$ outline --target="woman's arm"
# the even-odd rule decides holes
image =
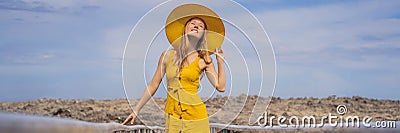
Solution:
[[[226,76],[224,68],[224,54],[222,50],[223,49],[218,48],[217,50],[216,48],[217,53],[216,55],[218,70],[218,75],[215,69],[214,65],[212,62],[206,65],[205,70],[207,77],[213,86],[220,92],[224,92],[226,87]]]
[[[165,50],[160,57],[159,61],[158,62],[158,66],[154,75],[152,79],[146,88],[141,98],[134,108],[132,113],[126,119],[122,124],[124,125],[128,123],[129,121],[132,125],[137,115],[141,109],[155,93],[156,92],[165,73],[165,66],[163,62],[166,52]]]

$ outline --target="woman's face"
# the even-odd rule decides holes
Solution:
[[[199,39],[203,36],[205,29],[205,24],[201,19],[195,18],[191,20],[190,20],[187,24],[185,28],[185,32],[186,34]]]

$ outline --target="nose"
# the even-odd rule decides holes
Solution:
[[[194,25],[194,28],[198,29],[198,26],[196,25]]]

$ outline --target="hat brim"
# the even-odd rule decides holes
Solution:
[[[204,6],[196,4],[186,4],[177,7],[170,13],[167,19],[166,24],[165,30],[167,38],[170,44],[176,49],[179,45],[180,41],[178,41],[182,36],[185,25],[188,20],[192,18],[196,17],[200,18],[204,20],[207,26],[207,31],[206,35],[207,47],[208,51],[215,51],[215,49],[221,47],[224,39],[225,33],[225,28],[223,23],[219,16],[214,12],[210,9]]]

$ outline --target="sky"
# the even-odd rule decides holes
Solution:
[[[122,81],[122,59],[126,42],[132,29],[147,12],[164,2],[156,0],[148,1],[135,1],[129,0],[109,1],[89,0],[85,1],[75,0],[64,1],[42,0],[0,0],[0,101],[11,101],[32,100],[40,98],[85,99],[110,99],[125,98],[124,87]],[[309,0],[289,1],[267,0],[238,0],[237,2],[254,14],[266,31],[272,44],[276,59],[276,86],[273,96],[286,98],[293,97],[326,97],[332,95],[340,97],[360,96],[381,99],[400,99],[400,68],[400,2],[395,0],[375,1],[364,0],[356,1],[341,0],[333,1],[313,1]],[[165,21],[163,17],[158,21]]]

